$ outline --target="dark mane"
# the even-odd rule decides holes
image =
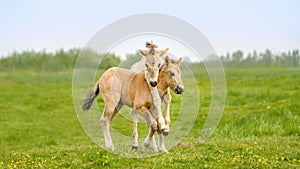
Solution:
[[[153,42],[150,43],[148,40],[146,43],[146,47],[149,49],[154,49],[158,47],[157,45],[153,44]]]
[[[148,47],[148,54],[154,55],[156,51],[157,50],[155,50],[158,46],[152,43],[154,42],[150,41],[152,42],[147,41],[146,44],[147,49]]]
[[[163,63],[159,69],[160,72],[166,65],[166,63]],[[177,62],[173,59],[170,59],[170,62],[173,64]]]
[[[170,59],[170,60],[172,64],[176,63],[177,62],[173,59]]]

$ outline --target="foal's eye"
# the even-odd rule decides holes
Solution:
[[[160,68],[161,64],[158,64],[158,68]]]
[[[145,63],[146,68],[148,68],[150,67],[146,64]]]
[[[169,72],[170,74],[170,76],[175,76],[175,73],[171,71]]]

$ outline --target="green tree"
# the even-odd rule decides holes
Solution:
[[[101,55],[102,59],[100,64],[99,67],[101,69],[107,69],[114,66],[119,66],[119,65],[121,62],[120,58],[114,54],[110,53],[105,54]]]
[[[266,66],[270,66],[272,64],[273,60],[272,58],[272,54],[270,50],[266,49],[265,53],[263,53],[261,54],[261,58],[260,62],[264,65]]]
[[[293,50],[292,53],[293,66],[299,66],[300,65],[300,61],[299,50]]]
[[[242,62],[243,58],[243,52],[240,50],[237,51],[232,54],[232,60],[233,64],[238,65]]]
[[[140,60],[142,56],[139,52],[137,52],[133,54],[128,54],[126,55],[126,59],[124,60],[120,66],[124,68],[125,68],[129,69],[132,65]]]

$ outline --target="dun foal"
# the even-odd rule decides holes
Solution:
[[[160,131],[160,127],[157,123],[158,116],[157,111],[153,103],[153,99],[148,85],[144,73],[138,73],[122,68],[112,67],[105,72],[85,99],[82,107],[86,112],[90,107],[94,100],[100,92],[105,103],[105,107],[100,120],[105,142],[107,148],[113,150],[114,148],[109,130],[110,122],[122,107],[124,105],[126,105],[133,108],[133,110],[144,118],[148,124],[149,128],[149,133],[144,142],[144,145],[141,151],[145,151],[149,146],[155,131],[159,133],[161,139],[158,140],[162,142],[159,146],[160,150],[167,152],[163,144],[163,137]],[[182,57],[177,61],[171,60],[166,56],[165,62],[159,74],[158,78],[157,87],[160,97],[163,97],[170,87],[176,94],[182,94],[184,89],[181,77],[179,66],[182,60]]]
[[[132,65],[131,70],[138,72],[145,72],[145,77],[149,86],[153,100],[154,100],[154,106],[155,106],[158,113],[159,119],[158,117],[158,122],[161,127],[162,131],[164,135],[168,135],[169,131],[170,117],[170,108],[171,96],[169,91],[164,95],[163,100],[165,104],[165,116],[164,120],[163,117],[161,109],[161,99],[159,95],[158,91],[156,87],[159,70],[158,68],[160,68],[161,64],[161,56],[166,53],[169,49],[167,48],[163,50],[157,50],[157,45],[156,45],[151,42],[146,42],[146,46],[149,50],[139,50],[140,54],[143,56],[140,61]],[[132,112],[132,116],[134,124],[133,125],[133,135],[132,150],[136,150],[138,146],[138,134],[137,130],[138,118],[137,114],[133,110]],[[151,146],[154,150],[157,149],[156,144],[154,137],[153,138],[151,142]]]

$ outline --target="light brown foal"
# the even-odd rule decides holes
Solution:
[[[86,111],[88,110],[99,93],[100,92],[105,103],[105,107],[100,120],[106,146],[109,149],[114,150],[114,146],[112,140],[109,129],[110,122],[122,107],[124,105],[126,105],[133,108],[133,110],[144,118],[148,124],[149,128],[149,133],[146,139],[145,139],[142,151],[146,151],[149,146],[155,131],[159,132],[159,150],[162,151],[167,152],[163,142],[163,137],[160,128],[162,127],[157,124],[158,117],[157,110],[153,103],[154,102],[148,85],[144,73],[137,73],[124,68],[112,67],[103,74],[85,99],[82,108]],[[164,65],[159,73],[157,87],[160,97],[164,96],[169,88],[177,94],[183,94],[184,88],[181,77],[179,66],[182,60],[182,57],[177,61],[171,60],[166,56]]]

